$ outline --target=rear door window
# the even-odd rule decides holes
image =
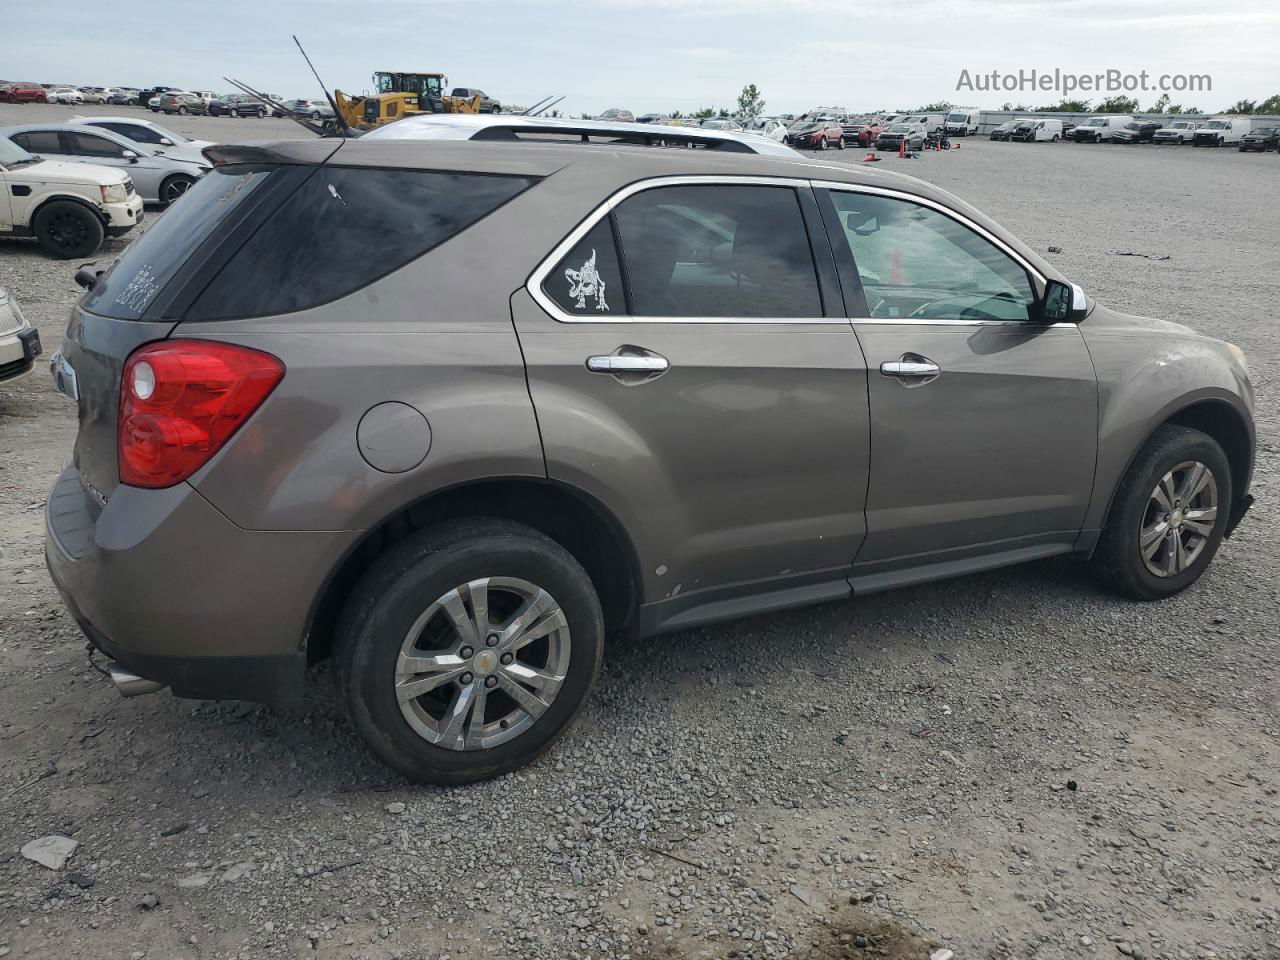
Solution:
[[[115,142],[106,138],[87,133],[73,132],[65,132],[61,135],[67,139],[69,148],[69,153],[76,156],[108,158],[118,159],[123,158],[124,148]]]
[[[466,229],[535,183],[535,178],[465,173],[389,169],[320,167],[249,237],[196,301],[186,319],[195,320],[230,319],[295,312],[335,300],[379,279]]]
[[[14,134],[9,138],[32,154],[63,154],[65,151],[62,145],[59,135],[56,131],[33,131]]]
[[[642,317],[720,318],[804,318],[824,316],[815,265],[799,201],[794,188],[781,186],[715,184],[664,187],[643,191],[621,202],[614,215],[630,290],[632,314]]]
[[[623,284],[611,220],[607,216],[589,231],[547,276],[543,283],[543,290],[566,313],[585,317],[627,313]]]

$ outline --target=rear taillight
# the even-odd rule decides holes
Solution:
[[[122,376],[119,428],[119,471],[121,483],[146,488],[167,488],[188,478],[214,455],[269,395],[286,372],[283,363],[274,356],[252,349],[223,343],[189,340],[155,342],[139,349],[127,359]]]

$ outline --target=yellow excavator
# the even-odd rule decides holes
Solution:
[[[357,96],[335,89],[333,94],[336,111],[349,128],[369,130],[396,121],[410,115],[425,113],[480,113],[481,97],[461,98],[443,94],[448,80],[442,73],[422,73],[399,71],[376,71],[372,76],[375,93]]]

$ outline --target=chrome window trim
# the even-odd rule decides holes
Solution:
[[[849,325],[849,319],[844,317],[665,317],[635,316],[626,314],[603,317],[599,315],[577,315],[566,313],[541,288],[552,271],[580,240],[614,209],[628,198],[646,190],[672,186],[725,184],[730,185],[780,186],[794,189],[811,186],[812,181],[807,177],[788,177],[716,175],[680,175],[657,177],[638,181],[618,190],[595,209],[537,265],[524,287],[540,307],[556,320],[563,323],[650,324],[733,324]]]

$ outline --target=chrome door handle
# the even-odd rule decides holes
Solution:
[[[918,378],[937,376],[941,372],[939,366],[931,361],[921,361],[900,360],[881,363],[880,370],[884,376]]]
[[[586,363],[587,369],[594,373],[626,373],[659,374],[669,370],[669,361],[664,357],[652,355],[645,356],[623,355],[588,356]]]

